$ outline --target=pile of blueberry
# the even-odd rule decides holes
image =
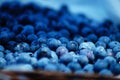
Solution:
[[[18,2],[4,2],[0,7],[0,69],[6,71],[25,71],[42,70],[68,73],[83,74],[89,73],[89,74],[110,75],[120,75],[120,27],[119,25],[115,25],[112,21],[108,20],[104,20],[103,22],[98,22],[90,19],[85,16],[86,15],[80,14],[74,14],[69,11],[67,7],[68,6],[63,5],[59,10],[55,10],[47,7],[44,7],[37,5],[34,3],[23,4]]]

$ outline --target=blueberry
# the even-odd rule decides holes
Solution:
[[[87,73],[83,70],[82,69],[75,71],[75,74],[85,75]]]
[[[65,35],[61,35],[64,37],[68,37],[67,38],[70,36],[70,32],[66,29],[62,29],[58,32]]]
[[[37,67],[37,59],[35,57],[31,57],[30,63],[33,67]]]
[[[74,60],[72,59],[74,58],[73,55],[72,55],[68,53],[67,53],[63,55],[62,55],[59,60],[60,60],[60,62],[67,64],[68,63]]]
[[[38,59],[40,59],[42,57],[46,57],[50,58],[51,57],[50,54],[51,50],[47,47],[43,47],[39,48],[36,52],[35,50],[34,56]]]
[[[24,27],[21,33],[25,35],[34,34],[34,27],[31,25],[28,25],[24,26]]]
[[[57,71],[57,66],[54,64],[52,64],[48,63],[44,68],[44,70],[49,71]]]
[[[58,40],[54,38],[49,38],[47,41],[47,45],[48,45],[50,49],[57,50],[55,49],[61,45],[61,44],[60,40]]]
[[[87,72],[88,71],[93,71],[94,69],[94,68],[93,64],[88,64],[84,66],[83,70]]]
[[[58,57],[56,53],[57,52],[51,51],[50,55],[51,53],[51,60],[53,63],[57,63],[58,61]]]
[[[87,56],[85,55],[79,55],[78,62],[82,65],[84,65],[88,64],[89,61]]]
[[[47,38],[43,37],[39,37],[41,38],[38,38],[38,43],[40,44],[44,43],[43,44],[47,42]]]
[[[89,60],[93,61],[95,58],[94,54],[92,53],[94,52],[88,49],[83,49],[79,51],[81,52],[78,54],[83,55],[84,55],[88,57]]]
[[[68,67],[73,71],[75,71],[81,69],[81,65],[79,63],[75,62],[71,62],[66,66]]]
[[[41,22],[36,22],[35,29],[37,32],[40,31],[47,31],[47,29],[48,29],[46,24]]]
[[[118,52],[120,52],[120,46],[116,46],[113,48],[113,52],[116,54]]]
[[[107,44],[111,41],[109,37],[105,36],[103,36],[98,39],[98,40],[103,42]]]
[[[79,44],[82,44],[80,43],[84,42],[84,38],[82,36],[78,35],[76,35],[73,40],[75,41]]]
[[[56,50],[57,55],[60,56],[61,56],[68,53],[68,49],[67,48],[63,46],[59,46]]]
[[[85,36],[86,36],[93,33],[93,30],[92,29],[88,27],[84,27],[81,32],[82,35]]]
[[[97,35],[100,36],[109,36],[110,35],[110,31],[106,28],[104,27],[102,27],[97,30],[95,30]]]
[[[14,51],[14,48],[17,44],[17,42],[13,41],[9,41],[7,44],[7,48],[11,50],[12,51]]]
[[[12,64],[14,65],[9,65],[4,68],[3,71],[33,71],[33,67],[29,64]]]
[[[90,42],[84,42],[80,44],[79,49],[87,49],[94,50],[95,48],[95,47],[94,43]]]
[[[103,76],[107,75],[105,76],[112,76],[113,74],[110,70],[106,69],[104,69],[100,71],[99,74],[99,75]]]
[[[0,57],[0,69],[1,69],[5,67],[7,62],[4,58]]]
[[[8,61],[12,60],[13,59],[14,59],[13,53],[8,53],[5,55],[5,59]]]
[[[110,48],[114,48],[115,46],[119,46],[120,44],[118,41],[111,41],[108,45]]]
[[[5,42],[4,43],[9,41],[10,40],[9,36],[10,37],[8,33],[9,32],[2,31],[4,32],[0,32],[0,43],[3,42],[1,43]]]
[[[58,66],[58,71],[66,73],[71,73],[71,69],[63,64],[61,63],[56,64],[57,68]]]
[[[0,57],[4,57],[4,53],[0,51]]]
[[[37,68],[40,69],[44,69],[44,67],[51,61],[47,58],[44,57],[40,59],[37,61]]]
[[[120,52],[117,52],[117,54],[115,56],[116,59],[119,63],[120,59]]]
[[[110,64],[116,63],[116,59],[115,58],[111,56],[108,56],[103,59]]]
[[[69,39],[65,37],[62,37],[58,39],[60,40],[62,44],[67,44],[69,40]]]
[[[94,70],[98,72],[104,69],[107,69],[108,67],[108,63],[106,61],[98,59],[95,63],[94,66]]]
[[[12,30],[17,34],[18,34],[23,30],[23,26],[19,24],[18,25],[14,25]]]
[[[15,51],[23,52],[24,51],[29,51],[30,49],[30,47],[28,43],[24,42],[17,44],[16,48],[15,46]]]
[[[47,36],[49,38],[58,38],[58,32],[54,31],[52,31],[48,33]]]
[[[74,51],[78,50],[78,43],[74,41],[69,41],[66,46],[69,51]]]
[[[112,52],[114,51],[113,50],[108,48],[106,51],[107,51],[107,55],[110,56],[114,56],[116,54]]]
[[[18,64],[30,64],[31,58],[28,54],[24,53],[20,53],[20,54],[17,58],[16,60]]]
[[[27,39],[26,35],[23,34],[19,34],[15,37],[17,42],[22,42],[27,40]]]
[[[27,39],[30,43],[31,42],[37,39],[38,38],[35,34],[31,34],[27,36]]]
[[[112,63],[114,64],[111,64],[110,69],[111,70],[113,74],[117,75],[120,74],[120,64],[116,63]]]
[[[10,32],[10,29],[6,27],[4,27],[0,29],[1,32],[5,31],[6,32]]]
[[[97,36],[94,34],[89,34],[87,37],[88,40],[94,42],[98,41],[97,40]]]
[[[107,53],[105,49],[103,48],[105,47],[99,46],[97,47],[96,48],[94,51],[95,56],[98,58],[103,58],[107,56]]]
[[[42,37],[46,38],[47,37],[47,33],[44,31],[40,31],[35,34],[39,37],[38,38]]]
[[[105,43],[101,41],[98,41],[95,43],[96,47],[101,46],[105,48],[106,48],[106,43]]]
[[[1,44],[0,46],[0,50],[2,53],[5,49]]]

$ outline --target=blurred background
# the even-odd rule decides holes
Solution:
[[[106,19],[110,19],[111,20],[115,23],[120,23],[120,9],[119,11],[120,5],[120,0],[16,0],[19,1],[25,4],[29,2],[36,2],[38,4],[43,6],[52,8],[57,10],[58,9],[64,4],[68,6],[68,7],[71,12],[76,14],[81,13],[85,14],[87,17],[97,21],[100,22]],[[6,1],[17,1],[15,0],[0,0],[0,4]]]

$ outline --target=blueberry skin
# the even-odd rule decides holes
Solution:
[[[61,62],[65,64],[66,64],[73,61],[73,57],[74,59],[73,55],[72,55],[68,53],[67,53],[63,55],[59,58],[60,62]]]
[[[54,31],[50,31],[52,32],[48,32],[47,37],[50,38],[58,38],[59,36],[58,37],[58,32]]]
[[[3,71],[29,71],[27,72],[32,71],[33,71],[33,67],[29,64],[12,64],[14,65],[9,65],[4,68]]]
[[[88,64],[89,61],[87,56],[85,55],[79,55],[78,62],[82,65],[84,65]]]
[[[2,57],[4,57],[4,53],[0,51],[0,57],[4,58]]]
[[[75,41],[79,44],[82,44],[80,43],[84,42],[84,38],[82,36],[78,35],[77,35],[72,39]]]
[[[107,45],[105,45],[107,44],[101,41],[97,41],[95,44],[96,47],[101,46],[105,48],[106,48]]]
[[[108,69],[105,69],[101,70],[98,74],[101,76],[106,76],[104,75],[109,76],[113,76],[113,73]]]
[[[41,38],[46,38],[47,37],[47,33],[44,31],[40,31],[38,32],[37,32],[36,36],[37,34],[38,38],[43,37]]]
[[[44,69],[44,68],[48,63],[49,65],[50,60],[48,58],[44,57],[40,59],[37,61],[37,68],[40,69]]]
[[[56,65],[58,68],[58,70],[59,72],[70,73],[72,72],[70,68],[61,63],[57,63]]]
[[[96,42],[98,38],[97,37],[95,34],[90,34],[86,37],[89,41]]]
[[[118,52],[120,52],[120,46],[116,46],[113,48],[113,52],[116,54]]]
[[[5,43],[9,41],[10,40],[9,36],[10,37],[8,33],[9,32],[2,31],[4,32],[0,32],[0,43]]]
[[[88,27],[84,27],[81,32],[82,35],[85,36],[86,36],[93,33],[93,30],[92,29]]]
[[[0,69],[3,69],[6,65],[7,61],[3,58],[0,57]]]
[[[36,22],[35,29],[37,32],[40,31],[47,31],[48,28],[47,25],[41,22]]]
[[[109,37],[105,36],[103,36],[99,38],[98,41],[101,41],[107,44],[111,41]]]
[[[94,66],[92,64],[88,64],[84,66],[83,70],[88,73],[90,74],[94,74],[95,73],[94,70]]]
[[[16,35],[15,39],[16,39],[17,42],[22,42],[27,40],[27,39],[26,35],[19,33],[21,34]]]
[[[14,59],[13,53],[8,53],[5,55],[5,59],[8,61],[12,60],[13,59]]]
[[[50,55],[51,53],[51,58],[50,59],[52,63],[57,63],[58,61],[58,57],[56,53],[57,52],[51,51]]]
[[[95,48],[97,49],[94,50],[94,55],[98,58],[103,58],[107,56],[107,53],[105,49],[103,48],[105,47],[99,46]]]
[[[38,61],[35,57],[31,57],[30,63],[33,67],[34,68],[38,67],[37,66],[37,61]]]
[[[95,63],[94,66],[94,70],[98,72],[104,69],[107,69],[108,67],[108,63],[106,61],[98,59]]]
[[[88,59],[92,61],[96,58],[95,57],[93,53],[94,52],[88,49],[84,49],[80,50],[80,53],[78,54],[87,56]]]
[[[94,43],[90,42],[84,42],[80,44],[79,49],[87,49],[94,50],[95,48],[95,47]]]
[[[39,48],[36,52],[35,50],[34,56],[38,59],[40,59],[42,57],[46,57],[50,58],[52,56],[50,54],[51,50],[47,47],[43,47]]]
[[[68,53],[68,49],[67,48],[63,46],[59,46],[56,50],[57,55],[60,56],[61,56]]]
[[[94,70],[94,65],[92,64],[88,64],[84,66],[83,70],[86,71],[90,71]]]
[[[57,66],[54,64],[52,64],[48,63],[44,68],[44,70],[49,71],[50,71],[54,72],[58,70]]]
[[[24,26],[24,27],[21,33],[26,35],[33,34],[34,34],[34,27],[31,25],[28,25]]]
[[[116,59],[119,63],[120,59],[120,52],[117,52],[115,56]]]
[[[27,40],[30,42],[31,42],[38,39],[38,38],[35,34],[31,34],[27,36]]]
[[[0,46],[0,50],[2,53],[5,49],[1,44]]]
[[[66,46],[69,51],[74,51],[78,50],[78,43],[74,41],[69,41]]]
[[[56,50],[56,48],[58,48],[61,44],[60,40],[58,40],[54,38],[50,38],[47,40],[47,44],[50,49]]]
[[[68,67],[73,71],[75,71],[81,69],[81,65],[79,63],[75,62],[72,62],[68,63],[67,67]]]
[[[17,42],[15,41],[9,41],[7,44],[7,48],[12,51],[14,51],[14,49],[17,44]]]
[[[60,40],[62,44],[67,44],[69,40],[68,38],[64,37],[60,37],[59,40]]]
[[[20,55],[16,58],[16,62],[19,64],[30,64],[31,58],[28,54],[24,53],[20,53]]]
[[[70,34],[70,32],[66,29],[62,29],[58,32],[65,35],[62,35],[62,37],[64,37],[69,38]]]
[[[104,58],[104,62],[105,61],[109,64],[111,64],[116,63],[116,59],[115,58],[111,56],[108,56]]]
[[[18,34],[23,30],[23,26],[19,24],[18,25],[14,25],[12,31],[13,29],[13,33],[14,31],[17,35]]]
[[[111,64],[110,69],[114,75],[116,75],[120,74],[120,64],[116,63],[112,63],[114,64]]]
[[[22,52],[26,52],[30,50],[30,47],[28,43],[24,42],[17,44],[15,48],[15,51]]]
[[[112,49],[116,46],[120,46],[120,43],[117,41],[112,41],[107,45]]]
[[[75,74],[85,75],[87,73],[83,70],[82,69],[75,71]]]
[[[39,37],[41,38],[37,38],[39,39],[37,40],[39,44],[45,44],[47,42],[47,38],[43,37]]]

